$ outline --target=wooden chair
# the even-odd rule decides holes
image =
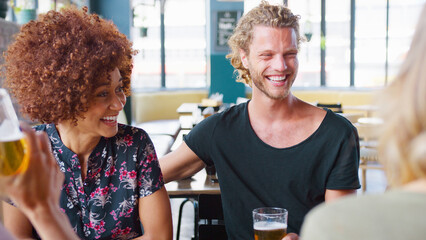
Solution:
[[[221,199],[221,195],[199,194],[198,204],[199,208],[198,209],[199,224],[198,229],[198,240],[228,240],[225,227],[224,222],[223,212]]]
[[[342,104],[340,103],[335,103],[331,104],[325,103],[316,103],[316,106],[319,107],[323,108],[327,108],[331,110],[336,113],[343,113]]]
[[[377,146],[377,140],[379,136],[379,125],[375,124],[355,123],[354,125],[357,129],[360,140],[360,162],[359,167],[361,170],[361,180],[362,192],[366,192],[367,184],[366,173],[368,169],[383,170],[383,166],[380,164],[378,155]]]
[[[378,158],[377,149],[373,149],[364,147],[360,147],[360,163],[359,167],[361,170],[361,180],[362,192],[365,192],[367,187],[367,181],[366,174],[368,169],[383,170],[383,166],[379,163]]]

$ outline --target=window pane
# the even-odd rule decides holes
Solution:
[[[399,68],[409,49],[411,42],[424,2],[424,0],[413,0],[409,1],[403,0],[394,0],[390,1],[389,16],[389,37],[388,60],[389,64],[388,71],[388,82],[392,81],[392,80],[398,72]]]
[[[326,71],[326,87],[350,87],[350,0],[326,0],[326,57],[325,61]]]
[[[207,86],[206,75],[206,28],[205,1],[195,0],[167,0],[165,4],[164,20],[165,22],[165,54],[166,88],[199,88]],[[154,1],[156,6],[143,5],[135,7],[134,26],[132,32],[132,36],[135,48],[140,51],[135,59],[132,84],[133,88],[161,88],[161,53],[160,18],[160,5],[159,1]],[[147,27],[147,34],[145,37],[141,32],[144,27]]]
[[[386,0],[357,0],[356,3],[355,50],[355,85],[358,87],[371,87],[384,86],[385,76],[386,48]]]
[[[382,0],[357,0],[356,11],[356,38],[355,49],[356,67],[355,82],[357,87],[374,87],[386,85],[386,1]],[[418,18],[424,2],[423,0],[413,0],[409,1],[401,0],[390,1],[389,13],[389,17],[388,78],[387,82],[391,81],[397,73],[400,65],[404,58],[409,48]]]
[[[198,88],[207,86],[206,79],[206,24],[205,1],[201,0],[167,0],[165,8],[165,32],[166,36],[165,40],[166,54],[166,88]]]
[[[303,42],[300,47],[300,51],[298,55],[299,63],[299,71],[294,86],[299,87],[316,87],[320,86],[320,71],[321,67],[320,52],[320,45],[321,41],[320,32],[321,10],[321,2],[312,0],[310,4],[309,0],[300,1],[290,0],[288,2],[289,8],[296,14],[301,15],[300,24],[300,33],[306,37],[311,37],[310,41]]]
[[[205,0],[166,0],[165,12],[166,86],[170,88],[207,87],[206,68],[206,31]],[[355,87],[378,87],[386,85],[386,0],[356,0],[355,19]],[[160,29],[160,7],[159,1],[154,1],[156,6],[143,6],[141,10],[135,10],[135,18],[132,36],[135,48],[141,50],[135,59],[135,66],[133,76],[133,88],[161,88]],[[326,0],[326,86],[333,87],[349,87],[350,83],[350,0]],[[320,58],[321,40],[320,31],[321,9],[321,1],[311,0],[288,0],[289,6],[294,13],[301,15],[300,26],[300,34],[311,37],[310,41],[301,44],[299,55],[299,73],[294,85],[300,87],[315,87],[320,86]],[[407,52],[424,0],[390,0],[389,20],[388,83],[394,77]],[[148,29],[146,38],[141,36],[141,18]]]
[[[131,29],[131,35],[134,46],[139,52],[134,59],[134,66],[132,76],[132,86],[134,89],[147,88],[161,88],[161,56],[160,49],[161,45],[160,34],[160,5],[157,1],[155,5],[139,5],[133,6],[133,25]]]

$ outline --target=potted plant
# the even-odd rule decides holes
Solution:
[[[6,16],[8,9],[8,0],[0,0],[0,18],[3,18],[3,20]]]
[[[148,11],[146,6],[142,4],[135,6],[133,10],[133,26],[137,28],[139,28],[141,37],[146,37],[148,33],[147,14]]]
[[[18,24],[24,24],[32,20],[36,19],[36,0],[11,0],[11,5],[14,11],[16,18]]]

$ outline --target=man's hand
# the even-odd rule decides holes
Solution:
[[[289,233],[281,240],[298,240],[299,238],[299,236],[295,233]]]

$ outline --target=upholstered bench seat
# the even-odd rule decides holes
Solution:
[[[156,134],[157,135],[168,135],[174,137],[172,138],[176,138],[177,134],[179,133],[180,127],[180,123],[178,119],[161,119],[163,120],[158,120],[143,122],[136,125],[138,127],[143,129],[150,135]]]
[[[154,145],[158,158],[159,158],[170,152],[171,147],[173,144],[180,129],[180,123],[178,119],[170,119],[164,120],[157,120],[140,123],[135,126],[141,128],[147,132],[151,139]]]
[[[168,135],[161,135],[155,134],[151,135],[151,133],[149,136],[154,145],[154,147],[156,151],[157,157],[160,158],[170,152],[170,149],[175,139],[172,137]]]

